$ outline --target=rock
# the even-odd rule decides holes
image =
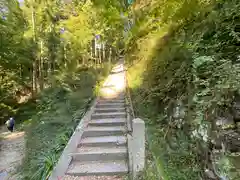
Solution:
[[[228,115],[227,117],[218,117],[216,121],[216,124],[218,128],[225,129],[230,129],[235,127],[235,123],[233,119],[233,116]]]
[[[240,101],[235,101],[233,104],[232,109],[234,121],[235,120],[239,122],[240,122]]]
[[[208,178],[213,179],[217,179],[217,178],[213,172],[214,171],[208,170],[210,169],[205,169],[205,174]]]
[[[236,126],[239,130],[240,128],[240,122],[236,122]]]
[[[219,138],[215,138],[211,140],[211,142],[213,145],[214,149],[221,150],[222,148],[222,140]]]
[[[185,115],[185,108],[183,102],[179,100],[178,100],[174,103],[176,103],[173,111],[173,118],[176,119],[183,119]]]
[[[223,140],[224,145],[226,146],[226,150],[232,152],[240,152],[240,133],[238,131],[232,130],[226,130],[228,131],[223,131],[220,136]]]
[[[8,176],[8,175],[7,171],[3,170],[5,171],[1,171],[0,174],[0,179],[3,180],[7,180]]]
[[[228,178],[222,175],[221,177],[220,175],[220,180],[228,180]]]

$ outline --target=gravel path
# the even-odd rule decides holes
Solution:
[[[2,126],[1,128],[0,126],[0,138],[1,136],[0,143],[0,180],[16,180],[20,178],[15,174],[16,170],[21,163],[22,158],[23,160],[24,152],[24,148],[25,144],[24,139],[24,132],[17,132],[17,131],[12,133],[8,132],[6,126]]]

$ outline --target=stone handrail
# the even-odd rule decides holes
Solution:
[[[129,134],[127,135],[128,141],[128,147],[129,159],[129,163],[130,175],[131,179],[136,179],[137,175],[138,177],[139,172],[143,171],[145,164],[145,125],[144,121],[139,118],[135,118],[137,119],[133,119],[132,123],[133,131],[131,135]]]

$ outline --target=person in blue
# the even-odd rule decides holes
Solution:
[[[13,132],[13,130],[15,123],[14,119],[11,117],[10,118],[5,124],[6,124],[9,131]]]

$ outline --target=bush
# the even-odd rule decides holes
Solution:
[[[46,179],[51,172],[61,153],[68,141],[79,121],[90,106],[95,94],[94,94],[96,82],[103,78],[102,74],[106,75],[106,72],[103,73],[99,68],[98,73],[93,69],[84,70],[82,69],[76,72],[73,77],[65,76],[58,80],[59,86],[57,86],[44,90],[36,100],[36,108],[32,110],[31,124],[26,128],[26,152],[24,161],[22,174],[24,175],[24,179]]]
[[[240,5],[239,1],[218,1],[214,2],[193,0],[194,1],[174,1],[161,3],[156,1],[151,4],[147,2],[141,2],[142,7],[141,10],[137,10],[138,16],[135,20],[136,23],[130,34],[127,44],[127,59],[129,66],[129,81],[134,101],[135,109],[137,115],[147,120],[147,127],[155,126],[159,128],[149,132],[153,140],[147,142],[154,145],[149,150],[153,157],[154,156],[162,158],[164,169],[169,179],[197,179],[200,176],[205,179],[204,172],[206,168],[213,170],[211,161],[207,153],[211,151],[209,144],[212,134],[216,130],[214,124],[219,110],[230,108],[234,97],[234,92],[240,89],[239,83],[240,79],[240,67],[238,61],[239,57],[239,32],[238,27],[240,15],[238,9]],[[173,117],[177,102],[181,102],[185,112],[182,123],[177,122]],[[231,177],[232,172],[228,171],[228,176]],[[158,148],[158,154],[153,150]]]

